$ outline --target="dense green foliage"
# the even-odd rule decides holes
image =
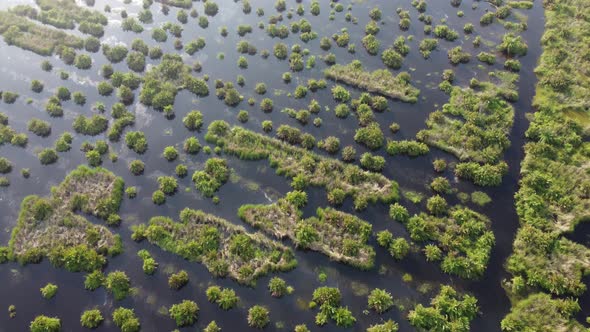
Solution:
[[[456,166],[456,175],[472,181],[476,184],[484,186],[499,185],[503,176],[507,170],[506,164],[502,160],[502,154],[511,145],[508,136],[512,127],[514,115],[514,109],[505,99],[512,100],[514,92],[514,82],[518,76],[505,72],[498,72],[494,75],[500,80],[498,87],[492,83],[482,83],[484,91],[476,91],[469,88],[454,88],[451,93],[450,101],[442,107],[442,111],[438,110],[430,114],[427,124],[428,128],[419,132],[417,138],[426,143],[444,150],[455,155],[463,162]]]
[[[104,319],[99,309],[90,309],[92,310],[88,310],[84,311],[82,315],[81,314],[80,322],[83,327],[91,329],[97,328],[103,321]]]
[[[586,72],[589,62],[582,60],[588,52],[587,34],[590,24],[586,18],[590,13],[590,3],[580,0],[558,0],[545,2],[546,30],[541,40],[543,48],[538,67],[534,70],[538,77],[533,105],[536,109],[526,135],[529,141],[525,146],[525,157],[521,166],[520,188],[515,197],[520,226],[514,241],[513,252],[507,262],[507,269],[514,276],[507,286],[508,291],[515,299],[511,313],[502,321],[502,328],[506,331],[525,329],[567,330],[576,331],[583,329],[572,317],[578,309],[577,303],[571,300],[552,299],[547,293],[558,295],[579,295],[587,289],[582,277],[590,271],[590,248],[565,238],[566,233],[573,231],[576,224],[588,219],[590,176],[586,169],[589,157],[587,137],[588,121],[588,92],[590,88],[590,80]],[[518,54],[527,50],[513,36],[505,36],[503,42],[502,49],[511,54]]]
[[[151,106],[158,110],[162,110],[167,106],[172,106],[178,90],[182,89],[186,89],[198,96],[207,96],[209,93],[209,89],[205,81],[191,75],[191,70],[190,66],[184,64],[181,57],[175,54],[165,54],[160,62],[157,66],[153,66],[144,76],[144,83],[140,95],[140,102],[148,106]]]
[[[193,301],[188,300],[184,300],[177,304],[172,305],[169,310],[170,317],[175,321],[178,327],[190,326],[194,324],[197,320],[199,308],[197,304]]]
[[[200,171],[195,171],[192,177],[192,179],[197,189],[206,197],[212,197],[215,193],[229,178],[229,170],[226,162],[224,159],[216,158],[210,158],[205,162],[204,169]]]
[[[466,332],[470,331],[470,322],[474,319],[478,312],[477,299],[469,295],[460,295],[450,286],[442,285],[439,294],[430,301],[432,306],[426,307],[421,304],[416,305],[412,311],[408,314],[408,318],[411,324],[420,330],[437,332],[448,331]]]
[[[61,322],[59,318],[55,317],[49,317],[42,315],[36,317],[31,323],[29,328],[31,332],[61,332]]]

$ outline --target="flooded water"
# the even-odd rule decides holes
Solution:
[[[513,238],[518,225],[513,196],[516,191],[525,132],[536,80],[533,71],[541,51],[539,43],[544,23],[542,4],[518,12],[528,16],[528,30],[521,33],[529,46],[528,54],[523,58],[518,87],[520,98],[515,104],[515,121],[510,137],[512,144],[503,156],[510,167],[501,187],[483,189],[455,179],[451,171],[444,173],[459,191],[483,190],[492,197],[493,202],[485,207],[469,206],[490,218],[496,241],[486,274],[479,280],[468,281],[442,273],[437,264],[428,263],[420,252],[413,252],[401,262],[396,261],[372,239],[370,244],[376,246],[376,269],[363,271],[330,261],[325,255],[295,250],[299,265],[294,271],[280,274],[296,291],[281,299],[272,298],[266,287],[272,275],[259,279],[256,287],[248,288],[228,279],[216,279],[200,264],[187,262],[146,242],[136,243],[131,240],[129,227],[159,215],[176,218],[183,208],[199,209],[242,225],[236,213],[240,205],[248,203],[267,204],[290,191],[290,180],[276,175],[267,162],[247,162],[224,156],[239,178],[237,182],[228,182],[219,190],[220,204],[216,205],[196,192],[189,176],[179,180],[180,190],[161,207],[151,203],[151,193],[158,188],[156,177],[173,174],[178,162],[168,162],[160,155],[166,146],[173,145],[181,150],[183,141],[191,135],[180,121],[193,108],[204,113],[205,128],[212,120],[222,119],[238,125],[236,117],[240,109],[249,110],[250,120],[241,126],[261,132],[261,121],[272,120],[276,129],[281,123],[296,126],[320,139],[332,135],[339,137],[342,146],[354,144],[359,156],[366,149],[355,144],[353,138],[358,123],[354,116],[339,120],[332,111],[318,114],[323,121],[321,127],[303,126],[280,111],[283,107],[305,109],[312,98],[332,110],[335,106],[329,88],[308,95],[305,99],[292,99],[286,95],[311,78],[320,79],[326,66],[319,56],[326,53],[319,46],[319,39],[347,28],[357,51],[353,55],[333,44],[331,51],[342,65],[358,58],[368,70],[384,67],[379,56],[368,56],[361,43],[370,8],[378,5],[384,15],[378,36],[384,50],[400,35],[415,36],[408,44],[412,48],[401,69],[411,73],[413,84],[422,91],[416,105],[389,101],[390,111],[375,115],[388,139],[412,139],[424,127],[428,114],[444,104],[449,97],[438,89],[441,72],[449,67],[455,69],[457,85],[467,85],[472,76],[485,81],[489,71],[502,68],[502,60],[491,66],[481,66],[474,55],[490,48],[484,44],[477,50],[462,32],[464,23],[473,22],[476,34],[496,45],[505,31],[499,24],[481,28],[479,18],[492,6],[482,1],[475,10],[467,0],[457,9],[447,1],[430,1],[426,12],[436,25],[442,18],[462,36],[455,42],[439,41],[439,48],[426,60],[419,54],[418,45],[424,37],[423,26],[409,1],[342,1],[345,7],[351,2],[353,16],[358,18],[357,25],[344,21],[345,12],[335,14],[335,21],[328,21],[329,3],[322,0],[320,17],[309,14],[309,0],[302,1],[306,8],[305,17],[320,37],[306,44],[295,33],[283,40],[270,37],[256,25],[276,12],[271,1],[252,1],[253,11],[249,16],[242,13],[241,4],[226,0],[218,0],[219,14],[209,20],[209,27],[202,30],[191,17],[181,37],[184,43],[203,36],[208,45],[193,56],[183,55],[186,63],[202,62],[202,74],[210,75],[210,97],[198,98],[185,90],[177,95],[174,107],[176,117],[170,121],[161,113],[135,103],[128,108],[137,115],[133,130],[145,131],[148,141],[148,151],[140,157],[120,142],[109,145],[120,158],[114,164],[104,157],[103,166],[124,178],[126,186],[136,186],[140,192],[134,200],[125,199],[120,210],[123,222],[120,228],[112,230],[123,237],[125,253],[110,260],[105,272],[121,269],[129,275],[138,294],[116,303],[102,288],[94,292],[83,290],[84,275],[53,268],[48,262],[22,267],[14,263],[0,265],[0,309],[16,304],[17,318],[0,315],[0,331],[24,331],[36,315],[60,316],[64,332],[81,330],[79,319],[83,310],[98,307],[107,320],[97,331],[117,331],[109,318],[113,308],[120,306],[134,308],[142,324],[142,331],[172,331],[176,326],[163,309],[186,298],[196,301],[200,307],[198,327],[202,328],[214,319],[224,331],[247,331],[247,309],[254,304],[265,304],[270,310],[271,323],[266,330],[292,330],[295,325],[305,323],[312,331],[318,329],[314,322],[316,311],[307,309],[313,290],[322,285],[339,287],[343,295],[342,304],[349,307],[358,321],[350,331],[364,331],[368,326],[391,318],[400,324],[400,331],[413,330],[402,311],[395,308],[382,315],[365,312],[368,292],[375,287],[387,289],[408,310],[416,303],[426,303],[436,293],[438,284],[450,284],[477,297],[481,313],[472,323],[472,331],[498,331],[500,321],[511,306],[500,283],[507,276],[503,264],[511,252]],[[102,80],[98,69],[108,62],[101,52],[91,55],[94,61],[91,70],[77,70],[55,57],[50,59],[55,68],[50,73],[40,70],[40,63],[47,58],[1,43],[0,89],[18,92],[21,96],[14,105],[0,104],[0,110],[9,116],[9,125],[18,132],[27,132],[26,123],[32,116],[48,121],[52,124],[52,135],[44,139],[31,134],[26,149],[5,145],[0,148],[0,155],[12,160],[14,170],[9,176],[11,186],[0,190],[0,243],[7,243],[17,218],[20,203],[27,194],[45,195],[70,171],[86,161],[80,149],[82,142],[106,139],[103,134],[92,138],[76,134],[70,152],[61,153],[57,164],[41,166],[35,154],[41,147],[51,147],[63,131],[73,132],[72,121],[79,114],[91,115],[94,101],[102,101],[108,109],[117,101],[115,96],[101,97],[95,87]],[[398,182],[403,190],[428,192],[427,185],[436,176],[431,167],[435,158],[457,161],[453,156],[432,148],[428,155],[416,158],[392,157],[379,150],[387,162],[384,175]],[[172,7],[167,17],[160,13],[160,4],[151,5],[155,23],[145,25],[144,33],[121,32],[119,13],[124,7],[131,16],[142,10],[140,1],[125,5],[120,1],[97,0],[94,8],[101,10],[108,2],[112,8],[102,41],[110,44],[123,43],[129,46],[134,38],[141,38],[151,46],[157,44],[151,37],[151,30],[166,21],[175,22],[178,9]],[[283,72],[289,71],[288,61],[260,58],[260,50],[271,49],[276,42],[299,44],[317,56],[316,68],[293,74],[294,80],[287,85],[280,79]],[[397,236],[409,237],[403,226],[390,220],[386,204],[371,205],[364,213],[355,213],[350,200],[341,208],[370,222],[375,232],[388,229]],[[85,93],[88,103],[79,107],[71,101],[64,103],[64,118],[50,118],[43,105],[59,86]],[[235,81],[239,73],[246,78],[246,86],[237,88],[245,98],[237,108],[229,108],[214,96],[213,80]],[[205,290],[211,283],[233,288],[241,298],[239,308],[225,312],[206,300]],[[263,99],[253,91],[257,82],[265,82],[268,88],[266,96],[274,100],[274,112],[267,114],[246,104],[248,98]],[[248,40],[258,48],[257,56],[247,56],[248,69],[238,69],[236,45],[240,39]],[[178,292],[168,289],[166,271],[188,270],[190,284]],[[324,189],[308,189],[309,201],[303,216],[313,215],[316,208],[328,205]],[[161,266],[154,276],[144,275],[137,252],[147,248]],[[454,67],[448,61],[446,51],[460,44],[472,55],[472,62]],[[181,155],[181,162],[188,166],[190,174],[199,169],[210,156],[202,152],[196,156]],[[134,177],[127,169],[128,162],[138,157],[146,163],[144,176]],[[49,301],[42,298],[39,291],[48,281],[59,285],[58,295]],[[410,12],[412,23],[408,31],[399,30],[398,6]],[[46,83],[42,94],[32,93],[29,89],[32,78]],[[254,32],[241,38],[235,32],[239,24],[251,24]],[[172,37],[159,44],[165,52],[175,52]],[[413,214],[425,208],[402,199]],[[393,121],[400,124],[400,132],[392,135],[387,128]],[[19,173],[20,168],[31,168],[31,178],[23,179]],[[29,1],[2,1],[1,9]],[[70,71],[70,80],[60,80],[59,70]],[[112,66],[115,70],[128,71],[127,65],[123,62]],[[318,273],[324,271],[328,277],[325,283],[318,281]],[[229,36],[221,37],[218,29],[228,26]],[[342,330],[330,322],[323,331]],[[264,8],[265,17],[258,17],[255,12],[258,7]],[[412,274],[413,282],[403,282],[403,274]],[[203,15],[202,2],[194,2],[199,14]],[[584,298],[580,303],[588,310],[590,302]],[[291,21],[285,17],[284,24],[301,18],[295,13]],[[204,131],[195,135],[204,143]],[[295,1],[288,1],[288,8],[296,7]],[[457,10],[464,10],[464,17],[458,17]],[[29,106],[24,101],[29,97],[34,99]],[[361,91],[350,88],[355,97]],[[458,203],[452,195],[448,202]],[[152,66],[158,61],[146,59]],[[216,57],[224,52],[223,61]]]

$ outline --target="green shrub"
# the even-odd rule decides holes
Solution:
[[[350,93],[347,89],[340,85],[336,85],[331,89],[332,95],[334,99],[335,100],[342,103],[347,103],[351,98]]]
[[[103,285],[105,281],[105,277],[103,273],[99,270],[96,270],[86,275],[85,279],[84,284],[85,289],[92,291],[96,290],[97,289]]]
[[[448,205],[445,199],[438,195],[437,195],[430,197],[427,201],[427,208],[430,213],[434,215],[441,215],[446,213],[448,209]]]
[[[161,176],[159,177],[158,177],[157,181],[159,185],[159,190],[168,195],[170,195],[174,194],[177,190],[178,186],[177,181],[174,177],[170,176]]]
[[[131,161],[129,164],[129,170],[130,170],[132,174],[137,175],[143,174],[145,167],[144,163],[140,160],[136,160],[138,159]]]
[[[200,171],[196,171],[193,175],[192,179],[197,189],[207,197],[212,197],[217,190],[226,182],[229,177],[229,171],[225,159],[215,158],[211,158],[206,161],[204,170]]]
[[[385,312],[390,309],[393,305],[393,298],[390,293],[383,289],[377,289],[372,290],[368,297],[368,307],[373,310],[380,314],[381,313]]]
[[[421,304],[417,304],[414,308],[408,315],[408,319],[412,325],[418,329],[429,331],[439,329],[443,330],[450,329],[458,324],[463,325],[463,330],[468,331],[470,322],[478,313],[477,299],[469,295],[459,295],[452,287],[443,285],[438,295],[431,301],[432,307],[425,307]]]
[[[50,123],[36,118],[32,118],[27,124],[28,130],[32,132],[38,136],[45,137],[50,135],[51,131],[51,127]]]
[[[269,316],[269,310],[261,305],[256,305],[251,307],[248,311],[248,324],[250,327],[262,329],[268,325],[270,321]]]
[[[35,79],[31,81],[31,90],[34,92],[38,93],[42,92],[44,88],[44,84],[40,81]]]
[[[54,285],[56,284],[48,283],[47,285],[40,289],[42,295],[45,299],[49,299],[53,298],[56,294],[58,290],[58,286]]]
[[[157,205],[161,205],[165,203],[166,201],[166,197],[165,193],[160,190],[156,190],[152,195],[152,199],[153,203]]]
[[[135,314],[133,309],[129,309],[121,307],[118,308],[113,311],[113,321],[122,331],[127,332],[138,332],[140,329],[140,322]]]
[[[55,317],[49,317],[42,315],[38,316],[31,322],[29,327],[31,332],[57,332],[61,331],[61,322],[59,318]]]
[[[89,55],[81,54],[76,56],[74,64],[76,68],[84,70],[89,69],[91,68],[92,64],[92,59]]]
[[[290,294],[291,292],[290,286],[288,286],[286,282],[282,279],[278,277],[273,277],[269,282],[268,286],[270,293],[271,291],[271,296],[280,298],[286,294]]]
[[[108,126],[108,119],[102,115],[96,114],[88,118],[83,115],[79,115],[73,122],[72,126],[74,130],[78,133],[91,136],[95,136],[100,134],[107,130]]]
[[[81,316],[80,321],[81,325],[86,328],[93,329],[97,328],[103,321],[104,319],[99,309],[93,309],[89,310],[85,310]]]
[[[361,168],[375,172],[379,172],[382,171],[385,165],[385,160],[383,157],[379,156],[373,155],[367,152],[362,154],[360,160]]]
[[[11,172],[12,170],[12,164],[8,159],[4,157],[0,157],[0,174],[6,174]]]
[[[262,111],[267,113],[272,112],[274,105],[273,100],[269,98],[265,98],[261,101],[260,106],[260,107]]]
[[[220,329],[215,321],[211,321],[203,330],[203,332],[221,332],[221,327]]]
[[[430,185],[431,189],[436,192],[442,194],[449,193],[453,190],[451,190],[451,186],[447,178],[442,177],[438,177],[434,179],[433,180]]]
[[[194,110],[190,112],[183,118],[183,123],[187,129],[192,130],[190,131],[198,130],[200,129],[203,123],[203,116],[201,112],[199,111]]]
[[[386,148],[388,154],[392,155],[403,154],[414,157],[428,153],[429,149],[427,145],[421,142],[411,141],[389,141]]]
[[[171,274],[168,280],[169,287],[172,289],[177,290],[181,289],[183,287],[188,284],[189,280],[188,273],[184,270],[182,270],[172,275]]]
[[[193,301],[187,300],[183,300],[181,303],[175,304],[170,307],[169,312],[171,318],[175,320],[177,327],[192,326],[197,320],[199,308],[197,304]]]
[[[338,152],[340,148],[340,139],[334,136],[329,136],[324,139],[318,142],[318,147],[325,150],[327,152],[331,154],[334,154]]]
[[[354,138],[356,142],[365,146],[372,150],[376,150],[382,147],[384,143],[384,135],[380,128],[378,123],[374,122],[365,127],[357,128]]]
[[[376,324],[371,326],[367,328],[367,332],[397,332],[399,328],[399,326],[397,323],[390,319],[381,324]]]
[[[400,238],[393,239],[389,246],[389,252],[392,257],[398,260],[400,260],[404,258],[409,252],[410,248],[410,246],[406,240],[406,239],[400,237]]]
[[[42,165],[47,165],[55,163],[58,159],[59,158],[56,151],[54,149],[46,148],[39,152],[37,156],[40,161]]]
[[[144,133],[139,131],[131,131],[126,133],[125,142],[128,148],[134,151],[139,154],[143,153],[148,149],[148,144]]]
[[[171,146],[166,146],[163,152],[163,156],[166,160],[170,161],[174,161],[178,156],[178,152],[175,147]]]
[[[105,286],[109,292],[111,292],[114,296],[115,300],[119,301],[125,299],[131,291],[130,280],[128,276],[122,271],[113,271],[106,276],[105,282]]]

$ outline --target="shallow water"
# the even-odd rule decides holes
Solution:
[[[273,1],[252,1],[253,10],[250,15],[243,15],[240,3],[219,0],[220,13],[209,20],[209,28],[201,29],[191,17],[181,37],[184,43],[202,36],[208,45],[193,56],[183,55],[185,62],[201,61],[203,68],[201,74],[209,74],[210,97],[198,98],[186,91],[178,93],[174,107],[177,117],[168,121],[163,114],[136,104],[128,108],[136,114],[135,130],[145,131],[150,149],[140,157],[120,142],[109,145],[120,158],[115,164],[103,157],[103,166],[123,177],[127,186],[135,186],[140,190],[136,199],[124,199],[120,212],[124,224],[116,230],[124,239],[125,253],[110,260],[106,272],[122,268],[130,277],[138,295],[117,303],[102,289],[92,292],[84,291],[84,274],[55,269],[47,262],[21,267],[14,263],[0,265],[0,309],[16,304],[17,318],[9,319],[7,314],[0,315],[0,331],[23,331],[36,315],[60,316],[64,331],[80,331],[79,318],[83,310],[98,306],[107,320],[97,331],[116,331],[116,327],[109,320],[113,308],[118,306],[133,307],[142,323],[142,331],[170,331],[176,327],[167,315],[158,314],[159,308],[187,299],[196,301],[200,308],[198,327],[202,328],[214,319],[224,331],[247,331],[246,310],[256,303],[270,307],[271,323],[267,330],[278,330],[282,321],[287,331],[302,322],[315,331],[314,317],[316,313],[299,304],[308,302],[314,289],[324,284],[317,280],[318,271],[326,271],[328,278],[325,285],[339,287],[343,295],[342,305],[350,307],[358,323],[348,330],[360,331],[372,324],[391,318],[400,324],[400,331],[413,330],[401,312],[395,308],[382,315],[365,314],[367,289],[385,288],[397,299],[410,303],[426,303],[436,292],[436,287],[423,295],[417,287],[424,284],[448,284],[472,293],[478,298],[481,314],[472,323],[472,331],[498,331],[501,318],[509,311],[510,304],[500,283],[507,276],[503,264],[511,252],[513,238],[518,225],[513,196],[516,190],[525,132],[528,124],[524,114],[530,112],[535,80],[533,70],[541,50],[539,44],[544,22],[543,11],[538,2],[533,9],[520,11],[528,16],[528,30],[522,33],[529,47],[529,53],[523,58],[519,88],[520,99],[515,104],[515,118],[510,147],[504,155],[510,167],[501,187],[483,189],[455,179],[449,170],[445,174],[460,191],[483,190],[492,197],[493,202],[485,207],[469,206],[490,218],[496,242],[487,271],[481,280],[469,281],[443,274],[437,264],[428,263],[420,252],[415,252],[400,262],[395,261],[381,248],[377,247],[376,268],[366,272],[333,262],[319,253],[295,251],[299,265],[295,270],[279,275],[295,288],[294,294],[280,299],[272,298],[266,288],[270,275],[260,279],[255,288],[243,287],[228,279],[214,279],[201,264],[187,262],[146,242],[137,244],[130,239],[129,225],[147,222],[152,216],[163,215],[175,218],[184,207],[200,209],[243,225],[236,215],[239,206],[246,203],[267,203],[288,192],[290,180],[276,175],[266,161],[247,162],[224,156],[240,178],[238,182],[225,184],[218,193],[222,203],[215,205],[195,191],[189,176],[179,181],[180,190],[161,207],[151,203],[151,194],[157,187],[156,176],[173,174],[177,162],[167,162],[161,155],[165,146],[174,145],[181,149],[183,141],[192,134],[183,127],[181,119],[189,110],[198,109],[204,114],[205,128],[212,120],[223,119],[235,125],[238,109],[249,110],[250,120],[242,126],[259,132],[262,120],[273,120],[275,129],[283,123],[298,127],[320,139],[330,135],[339,136],[342,146],[354,144],[359,156],[366,149],[355,144],[353,138],[358,121],[352,116],[342,121],[331,112],[319,112],[324,124],[318,129],[311,124],[303,126],[280,111],[283,107],[305,109],[312,98],[333,109],[335,104],[328,89],[318,91],[301,100],[275,95],[274,90],[292,92],[300,81],[302,85],[310,78],[322,78],[325,65],[318,57],[315,69],[294,74],[291,84],[282,83],[281,74],[289,70],[287,61],[279,61],[272,55],[264,61],[259,54],[264,49],[272,50],[274,43],[300,44],[314,55],[326,54],[319,47],[319,39],[347,27],[358,52],[353,55],[333,44],[331,50],[341,65],[360,58],[366,69],[374,70],[383,66],[379,57],[368,56],[361,43],[369,10],[378,4],[384,15],[378,37],[384,50],[401,34],[415,36],[401,70],[410,71],[414,85],[422,91],[417,104],[389,101],[389,111],[375,116],[389,139],[413,139],[429,114],[447,101],[449,97],[437,88],[443,69],[454,68],[456,75],[455,85],[467,85],[471,77],[486,79],[488,70],[501,69],[503,60],[492,66],[479,67],[475,55],[489,47],[472,48],[471,40],[463,40],[462,25],[471,21],[485,40],[497,42],[505,31],[499,24],[480,28],[478,19],[490,6],[482,1],[474,11],[467,0],[457,9],[446,1],[429,2],[426,14],[432,15],[434,25],[445,17],[449,26],[459,32],[461,37],[453,43],[442,41],[428,60],[424,60],[417,49],[424,35],[417,11],[406,1],[353,1],[353,16],[358,17],[357,26],[344,21],[345,12],[337,13],[335,21],[328,21],[329,5],[322,1],[321,16],[304,15],[320,37],[305,44],[293,33],[286,40],[272,39],[257,28],[257,22],[266,21],[274,12]],[[52,135],[45,139],[30,134],[27,149],[3,145],[0,154],[13,162],[10,187],[0,190],[0,243],[7,243],[16,220],[21,199],[30,194],[47,195],[51,186],[59,183],[69,171],[86,161],[79,149],[82,142],[105,139],[104,134],[92,138],[76,134],[70,152],[62,153],[56,165],[40,166],[35,151],[42,147],[50,147],[63,131],[73,132],[71,123],[77,114],[92,114],[91,105],[102,100],[108,111],[117,97],[100,97],[96,90],[100,67],[108,62],[101,52],[91,55],[95,62],[90,70],[77,70],[54,57],[54,70],[49,73],[39,70],[44,57],[0,43],[0,52],[5,55],[0,63],[1,89],[19,92],[21,96],[14,105],[0,104],[0,110],[9,116],[9,124],[18,132],[27,132],[26,123],[33,116],[52,123]],[[402,189],[429,192],[425,187],[435,175],[432,169],[432,161],[437,158],[455,161],[454,157],[433,148],[426,157],[391,157],[380,151],[388,163],[383,174],[399,183]],[[107,1],[113,9],[102,42],[131,44],[133,38],[141,38],[152,46],[151,29],[166,21],[176,22],[177,9],[172,7],[167,17],[161,14],[157,2],[152,7],[154,21],[140,34],[121,32],[119,11],[124,7],[131,16],[141,10],[141,2],[124,5],[122,1],[97,0],[94,8],[102,10]],[[86,94],[88,103],[82,107],[70,102],[64,103],[64,118],[51,118],[44,110],[44,102],[62,85]],[[388,219],[388,206],[372,205],[363,213],[355,213],[348,199],[342,209],[373,223],[374,232],[389,228],[396,236],[408,236],[404,227]],[[214,96],[213,80],[235,81],[238,73],[246,77],[246,87],[236,86],[245,100],[236,108],[229,108]],[[204,291],[210,283],[235,289],[241,299],[239,308],[226,312],[207,302]],[[247,56],[249,69],[239,69],[236,64],[238,57],[235,47],[240,38],[235,31],[238,24],[251,24],[254,32],[243,37],[258,47],[258,56]],[[245,101],[251,96],[259,101],[263,98],[253,92],[256,82],[265,82],[269,91],[265,95],[274,100],[274,111],[268,115]],[[191,282],[179,292],[168,289],[166,270],[187,269]],[[472,62],[454,67],[449,64],[445,51],[459,44],[472,55]],[[154,276],[146,276],[141,269],[141,260],[135,252],[147,248],[161,266]],[[327,205],[324,189],[308,189],[309,203],[304,212],[305,217],[314,214],[315,208]],[[181,159],[189,168],[189,174],[200,168],[209,156],[202,152],[196,156],[181,155]],[[412,27],[403,33],[398,26],[397,6],[410,11]],[[127,170],[127,163],[138,157],[146,163],[145,176],[135,177]],[[48,281],[59,285],[58,296],[47,302],[38,292]],[[43,80],[46,89],[40,94],[31,93],[29,87],[31,79]],[[159,43],[164,52],[175,52],[170,35],[166,43]],[[1,2],[0,9],[31,1],[10,0]],[[402,129],[393,136],[386,128],[395,120]],[[402,203],[415,213],[424,208],[403,199]],[[31,178],[23,180],[18,171],[25,167],[31,169]],[[69,80],[63,81],[58,78],[61,68],[71,73]],[[227,25],[230,33],[226,38],[219,36],[218,28]],[[116,70],[127,71],[127,65],[123,62],[112,66]],[[414,276],[411,283],[402,282],[405,272]],[[254,10],[264,7],[265,17],[257,17]],[[587,295],[579,302],[590,311]],[[580,227],[580,242],[589,229]],[[341,330],[331,323],[321,329]],[[31,106],[24,103],[27,97],[35,98]],[[203,14],[201,1],[193,4]],[[204,131],[195,135],[204,143]],[[458,9],[466,13],[461,19],[456,14]],[[225,54],[225,60],[216,59],[220,52]],[[288,1],[288,8],[296,6],[294,1]],[[454,197],[449,197],[449,203],[458,203]],[[355,97],[361,92],[351,88]]]

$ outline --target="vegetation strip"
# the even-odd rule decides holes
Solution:
[[[417,88],[413,87],[410,83],[410,75],[406,72],[402,72],[395,76],[388,69],[382,69],[371,72],[363,71],[362,64],[359,60],[355,60],[347,65],[334,65],[326,69],[324,73],[327,78],[337,81],[341,81],[352,86],[356,87],[394,99],[398,99],[404,102],[416,103],[420,92]]]
[[[320,156],[301,148],[295,147],[281,141],[236,126],[232,128],[224,121],[219,120],[212,123],[209,127],[206,136],[207,141],[222,147],[225,152],[245,160],[257,160],[268,159],[273,167],[277,168],[277,173],[291,178],[302,177],[308,185],[323,187],[330,192],[338,189],[344,192],[344,196],[353,196],[356,209],[361,210],[365,208],[369,202],[374,203],[378,201],[387,203],[395,200],[399,197],[398,184],[394,181],[390,180],[380,174],[364,171],[356,165],[348,165],[334,159]]]
[[[167,251],[177,254],[188,260],[203,263],[211,273],[219,277],[229,277],[243,284],[254,285],[257,278],[272,272],[287,271],[296,267],[297,263],[292,252],[289,248],[258,233],[247,233],[243,227],[237,226],[224,219],[200,211],[186,208],[180,212],[180,221],[176,222],[169,218],[160,216],[151,218],[149,225],[142,225],[135,227],[133,237],[136,241],[145,239]]]
[[[515,197],[517,211],[521,224],[514,241],[513,252],[507,262],[507,269],[513,276],[505,287],[513,301],[511,313],[502,321],[502,329],[506,331],[529,329],[581,331],[585,328],[573,318],[580,307],[577,301],[554,299],[549,294],[557,296],[569,295],[578,296],[587,289],[581,278],[590,272],[590,249],[578,243],[566,239],[565,234],[573,231],[578,223],[588,220],[590,208],[590,183],[588,143],[583,140],[587,137],[589,105],[587,100],[590,87],[590,80],[584,68],[589,67],[583,59],[588,52],[587,33],[590,29],[590,2],[582,0],[556,0],[545,2],[546,30],[542,39],[544,49],[535,73],[539,76],[533,103],[536,110],[526,136],[530,140],[525,146],[525,157],[522,163],[520,188]]]
[[[367,242],[372,232],[372,225],[356,216],[329,208],[317,208],[317,216],[305,219],[301,218],[301,212],[288,194],[286,198],[279,199],[276,203],[268,205],[244,205],[240,207],[238,214],[242,220],[262,230],[266,233],[280,239],[287,237],[294,241],[297,247],[322,252],[333,260],[342,262],[363,269],[373,268],[375,251]]]

